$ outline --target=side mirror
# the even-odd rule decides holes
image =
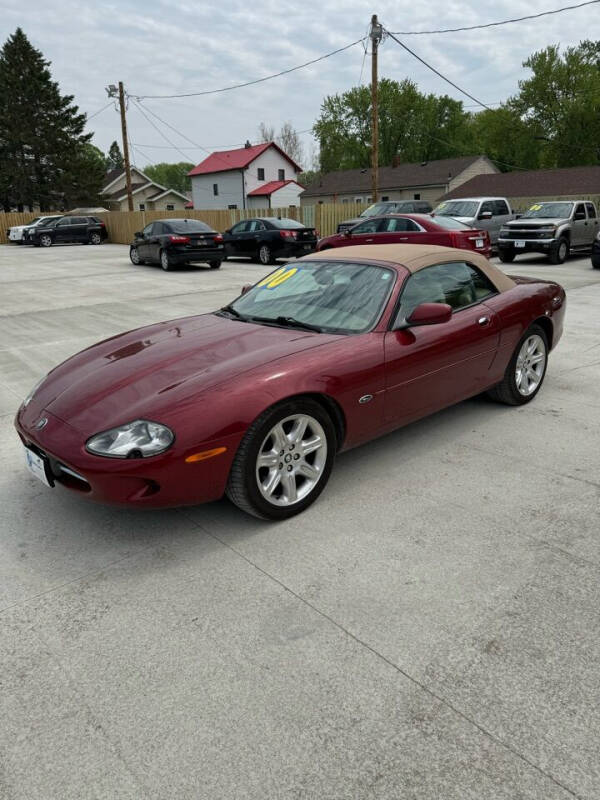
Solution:
[[[452,309],[450,305],[443,303],[429,303],[425,302],[417,306],[412,312],[406,321],[410,326],[417,326],[439,324],[447,322],[451,319],[452,313]]]
[[[353,235],[352,234],[350,229],[346,229],[343,234],[345,238],[349,238]]]
[[[242,286],[241,293],[242,295],[246,294],[249,290],[253,288],[253,285],[251,284],[246,284]]]
[[[523,215],[520,213],[516,213],[515,215],[515,219],[520,219]]]
[[[492,219],[492,212],[490,211],[483,211],[485,212],[481,212],[478,216],[477,219],[482,220],[488,220]]]
[[[137,231],[139,232],[134,232],[134,238],[143,238],[143,236],[142,232]]]

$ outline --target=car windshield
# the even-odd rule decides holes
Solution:
[[[228,307],[236,315],[248,321],[258,317],[260,322],[271,322],[292,327],[314,327],[323,332],[346,334],[354,334],[364,332],[372,328],[379,318],[393,286],[395,274],[391,269],[368,264],[333,261],[308,261],[289,264],[278,269],[262,280]]]
[[[293,229],[304,228],[304,225],[300,222],[294,219],[290,218],[267,218],[267,221],[273,225],[278,228],[285,229]]]
[[[395,204],[391,203],[375,203],[363,211],[359,216],[362,218],[375,216],[384,214],[388,213],[390,209]]]
[[[33,219],[28,223],[27,224],[32,226],[38,224],[43,218],[42,218],[37,217]]]
[[[167,223],[169,230],[174,233],[179,234],[189,234],[212,231],[212,229],[206,224],[200,221],[194,220],[179,220]]]
[[[569,218],[574,204],[570,202],[550,202],[548,203],[539,203],[532,206],[523,214],[521,218]]]
[[[465,217],[473,217],[477,213],[478,203],[474,201],[448,201],[438,205],[434,212],[436,216]]]
[[[435,217],[432,217],[432,221],[436,224],[444,228],[452,230],[469,230],[469,226],[463,223],[452,217],[446,217],[443,215],[438,216],[436,213]]]

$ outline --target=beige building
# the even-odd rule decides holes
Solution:
[[[163,186],[153,181],[136,167],[131,167],[132,198],[133,196],[134,211],[164,210],[170,211],[184,209],[189,201],[188,197],[181,193]],[[105,206],[113,211],[128,211],[128,203],[125,173],[124,169],[116,169],[108,173],[100,195]]]
[[[425,200],[434,205],[440,197],[453,190],[476,176],[486,174],[495,174],[500,172],[486,156],[480,155],[424,162],[417,164],[405,164],[397,163],[393,166],[380,167],[378,176],[379,200]],[[301,205],[313,205],[319,203],[372,203],[371,190],[371,169],[352,169],[323,174],[316,183],[310,185],[301,196]]]

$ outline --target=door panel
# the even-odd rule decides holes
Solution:
[[[585,207],[583,203],[578,203],[575,208],[572,221],[571,244],[577,246],[588,244],[588,235],[589,225],[585,211]],[[577,219],[575,218],[578,212],[582,212],[586,216],[582,219]]]

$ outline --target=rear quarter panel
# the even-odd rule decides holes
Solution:
[[[566,303],[565,291],[556,283],[512,276],[518,282],[516,286],[485,301],[485,304],[495,311],[500,320],[501,331],[499,348],[492,369],[494,383],[501,380],[511,357],[520,339],[528,328],[535,322],[541,324],[549,334],[551,350],[555,347],[562,335]]]

